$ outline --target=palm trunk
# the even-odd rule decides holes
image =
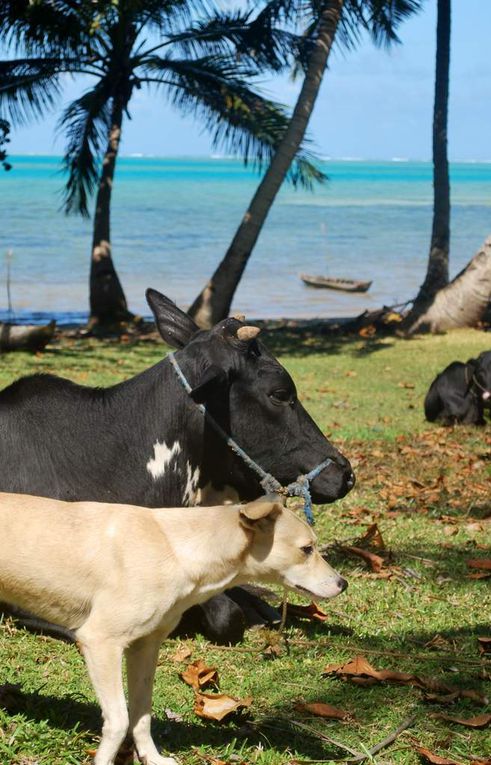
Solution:
[[[411,332],[422,332],[427,331],[436,333],[458,328],[469,327],[474,327],[485,318],[490,309],[491,303],[491,237],[488,237],[483,246],[464,269],[454,278],[452,282],[437,293],[431,305],[411,328]]]
[[[200,327],[209,328],[228,315],[235,292],[271,207],[303,140],[318,94],[343,7],[343,0],[328,0],[320,18],[318,35],[299,96],[290,123],[237,231],[224,257],[209,282],[195,300],[188,312]]]
[[[128,310],[125,296],[111,256],[110,215],[113,182],[118,152],[120,144],[123,113],[123,101],[115,96],[113,104],[112,119],[107,148],[104,156],[96,202],[94,218],[90,281],[90,324],[109,324],[128,319],[133,316]]]
[[[449,245],[450,231],[450,192],[447,148],[450,42],[451,16],[451,0],[438,0],[435,89],[433,123],[433,176],[434,198],[432,235],[426,276],[405,323],[409,329],[430,306],[437,292],[448,284]]]

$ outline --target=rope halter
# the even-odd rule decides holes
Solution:
[[[268,473],[243,450],[232,437],[227,434],[208,411],[204,404],[195,402],[191,397],[192,389],[187,379],[177,361],[173,351],[167,356],[180,382],[195,405],[202,413],[205,418],[235,454],[239,456],[247,466],[259,476],[261,486],[266,494],[273,493],[281,494],[285,496],[295,496],[302,497],[304,501],[304,512],[307,522],[311,525],[315,524],[312,508],[312,500],[310,490],[310,482],[316,478],[326,467],[335,461],[331,458],[327,458],[306,474],[298,476],[296,480],[286,486],[282,485],[272,474]]]

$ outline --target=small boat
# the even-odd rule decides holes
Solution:
[[[52,339],[54,335],[57,322],[53,321],[46,325],[24,325],[0,322],[0,352],[23,350],[38,351],[43,349]]]
[[[304,283],[308,286],[319,288],[325,288],[349,292],[366,292],[370,287],[373,281],[367,281],[338,278],[316,275],[300,274],[300,277]]]

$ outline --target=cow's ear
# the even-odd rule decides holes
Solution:
[[[156,324],[159,332],[165,342],[173,348],[181,348],[186,345],[199,328],[191,318],[174,304],[171,300],[156,290],[150,288],[146,290],[146,298],[155,318]]]
[[[257,529],[266,530],[277,517],[283,509],[283,499],[278,495],[267,495],[239,507],[239,522],[243,527],[254,530]]]
[[[210,395],[218,386],[226,381],[227,376],[225,371],[217,365],[212,364],[205,369],[191,391],[190,395],[196,403],[204,403]]]

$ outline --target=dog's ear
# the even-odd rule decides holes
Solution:
[[[265,496],[239,507],[239,519],[242,526],[249,529],[264,528],[276,519],[283,509],[284,503],[283,498],[274,494]]]

